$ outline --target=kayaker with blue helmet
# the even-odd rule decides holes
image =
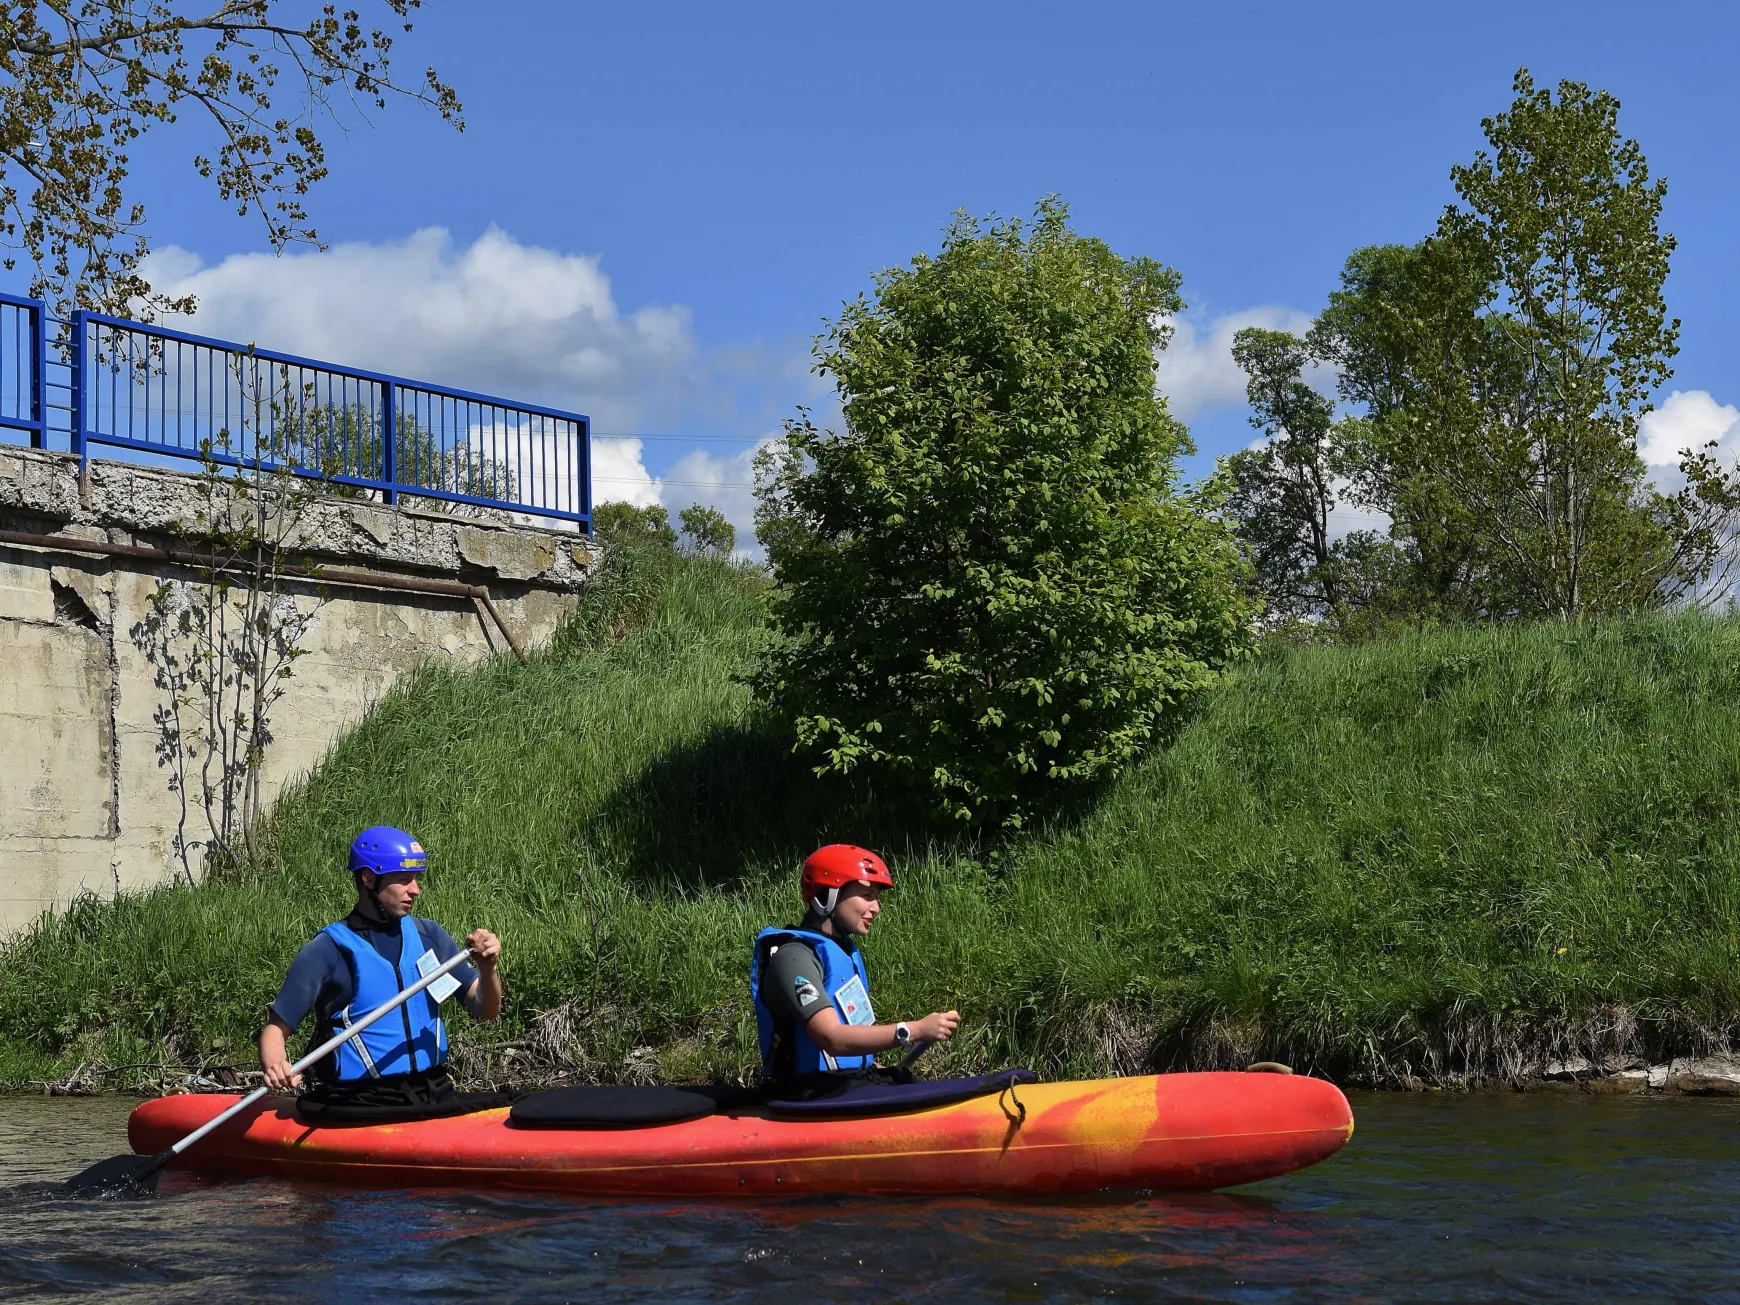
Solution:
[[[955,1011],[934,1012],[918,1020],[877,1024],[870,998],[868,974],[856,940],[868,934],[881,909],[881,895],[894,885],[887,865],[878,854],[854,845],[834,844],[819,849],[803,862],[799,886],[807,911],[802,923],[794,927],[765,929],[756,937],[750,981],[765,1075],[774,1082],[800,1081],[816,1075],[868,1073],[878,1053],[911,1044],[947,1041],[960,1024]]]
[[[311,1012],[316,1016],[314,1041],[326,1040],[458,953],[458,945],[438,923],[412,915],[428,862],[422,845],[405,831],[385,825],[365,829],[352,844],[348,863],[358,897],[345,920],[328,925],[296,954],[258,1042],[267,1085],[285,1092],[302,1081],[291,1072],[286,1041]],[[456,993],[471,1016],[489,1022],[499,1016],[503,992],[498,966],[500,943],[492,932],[479,928],[466,937],[476,962],[459,967],[420,994],[343,1045],[309,1071],[314,1079],[308,1100],[347,1107],[427,1109],[457,1099],[446,1069],[447,1038],[440,1002]]]

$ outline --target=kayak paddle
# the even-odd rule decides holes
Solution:
[[[926,1040],[919,1040],[913,1044],[896,1066],[896,1070],[908,1070],[934,1044]]]
[[[151,1156],[121,1155],[102,1160],[63,1184],[63,1191],[68,1195],[88,1196],[140,1194],[154,1189],[162,1168],[208,1134],[268,1094],[270,1088],[264,1084],[167,1149]],[[297,1075],[471,958],[471,949],[465,948],[400,993],[301,1058],[291,1066],[291,1073]]]
[[[932,1041],[926,1040],[919,1040],[911,1044],[910,1048],[898,1063],[897,1070],[910,1070],[911,1066],[936,1044]]]

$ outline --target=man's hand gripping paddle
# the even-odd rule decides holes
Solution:
[[[152,1156],[118,1155],[99,1162],[63,1184],[63,1191],[71,1196],[142,1195],[154,1189],[161,1169],[208,1134],[268,1094],[270,1089],[264,1084],[167,1149]],[[300,1073],[472,957],[472,950],[467,947],[404,990],[291,1065],[292,1074]]]

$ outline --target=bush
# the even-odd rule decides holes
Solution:
[[[821,772],[874,766],[925,788],[950,816],[1013,828],[1073,789],[1118,772],[1154,740],[1171,712],[1210,685],[1244,646],[1252,613],[1239,592],[1240,560],[1212,496],[1180,495],[1175,461],[1191,444],[1154,390],[1155,350],[1167,339],[1162,320],[1181,309],[1177,273],[1147,258],[1126,259],[1070,230],[1064,205],[1044,200],[1029,232],[1019,220],[983,227],[962,215],[947,232],[941,253],[880,275],[875,299],[858,298],[815,346],[819,370],[835,377],[843,400],[844,431],[820,431],[804,414],[759,461],[757,528],[780,586],[772,611],[781,638],[754,680],[761,698],[785,718]]]
[[[695,504],[678,514],[682,532],[690,551],[703,555],[713,554],[727,556],[734,550],[736,541],[735,528],[721,512],[712,507]]]
[[[676,546],[677,536],[670,524],[667,509],[658,505],[640,507],[624,502],[599,504],[594,509],[592,523],[594,537],[604,544],[622,543],[671,549]]]

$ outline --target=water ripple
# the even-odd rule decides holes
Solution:
[[[1740,1232],[1740,1104],[1723,1101],[1537,1096],[1371,1096],[1354,1098],[1359,1131],[1346,1152],[1311,1171],[1227,1194],[1053,1201],[822,1199],[777,1204],[615,1201],[470,1191],[369,1191],[170,1175],[156,1199],[94,1202],[64,1199],[53,1182],[124,1146],[126,1101],[0,1098],[0,1297],[121,1302],[190,1299],[326,1303],[379,1291],[407,1301],[811,1301],[818,1297],[920,1301],[1496,1302],[1740,1299],[1740,1270],[1731,1251]]]

